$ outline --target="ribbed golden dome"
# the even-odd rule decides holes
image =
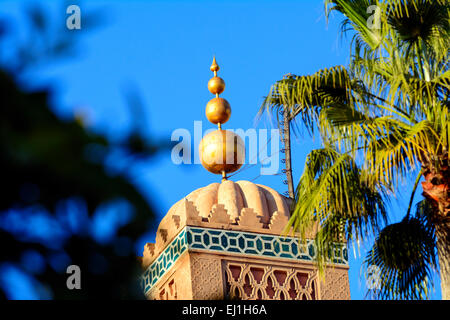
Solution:
[[[207,218],[215,204],[223,204],[231,219],[239,217],[243,208],[252,208],[261,218],[261,223],[269,223],[270,219],[275,212],[290,217],[289,208],[290,204],[290,200],[271,188],[266,186],[257,184],[247,181],[240,181],[234,182],[229,180],[225,180],[220,183],[213,183],[205,187],[196,190],[192,192],[183,199],[173,205],[169,211],[168,215],[172,212],[176,212],[179,205],[181,205],[185,200],[192,201],[202,217]]]

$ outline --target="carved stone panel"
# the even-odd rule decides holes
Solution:
[[[193,299],[202,300],[216,300],[224,298],[223,291],[223,286],[221,276],[221,268],[220,259],[216,256],[212,255],[193,253],[195,254],[191,254],[191,264],[192,292]]]
[[[222,266],[225,277],[226,287],[226,297],[230,299],[249,300],[313,300],[317,299],[317,288],[316,271],[309,271],[302,269],[278,265],[272,265],[235,261],[223,260]]]
[[[348,272],[346,269],[336,268],[327,268],[325,272],[325,276],[324,281],[321,285],[321,300],[350,300],[350,289],[348,276]]]

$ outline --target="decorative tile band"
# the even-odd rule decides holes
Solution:
[[[306,243],[300,242],[298,238],[292,237],[285,237],[273,235],[252,233],[248,232],[224,230],[194,227],[187,227],[187,241],[189,245],[189,249],[224,252],[247,255],[255,255],[263,257],[273,257],[307,261],[313,261],[316,253],[314,240],[307,240]],[[347,249],[344,244],[338,244],[335,248],[333,263],[347,265],[348,261],[348,256]]]
[[[172,241],[158,257],[147,269],[144,273],[142,277],[141,286],[146,294],[156,283],[173,265],[176,261],[188,248],[186,240],[186,231],[188,227],[185,227]]]
[[[142,287],[145,293],[170,269],[181,254],[188,250],[197,250],[211,252],[241,254],[241,255],[288,259],[306,261],[312,262],[315,257],[316,251],[313,239],[305,242],[299,242],[298,238],[246,232],[186,226],[149,267],[145,272],[142,278]],[[348,265],[348,252],[345,244],[336,244],[334,251],[334,257],[332,263],[343,265]]]

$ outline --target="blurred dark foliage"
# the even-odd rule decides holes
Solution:
[[[30,89],[23,85],[24,74],[38,65],[55,62],[57,58],[65,58],[74,52],[75,37],[79,37],[81,31],[71,32],[65,28],[65,10],[63,5],[61,12],[60,30],[53,30],[46,22],[51,20],[46,15],[45,9],[34,6],[25,9],[29,20],[29,36],[25,43],[17,43],[10,61],[0,60],[0,166],[1,170],[0,223],[0,239],[1,247],[0,264],[12,265],[29,275],[55,299],[128,299],[143,298],[138,280],[141,270],[134,249],[134,243],[145,232],[149,230],[154,215],[151,205],[130,181],[126,173],[110,174],[105,168],[105,159],[112,151],[119,149],[126,153],[132,161],[148,160],[162,146],[158,143],[150,142],[136,129],[132,129],[128,136],[114,143],[100,134],[89,131],[80,119],[61,119],[53,113],[50,104],[54,88]],[[114,235],[105,241],[96,240],[92,231],[95,215],[109,205],[114,207],[115,201],[126,201],[129,209],[119,206],[115,211],[130,210],[130,219],[118,226]],[[66,286],[66,267],[71,264],[79,265],[81,272],[81,290],[69,290]],[[29,235],[33,216],[43,216],[50,225],[38,236]],[[12,21],[0,17],[0,51],[3,40],[13,34]],[[25,263],[24,256],[31,253],[43,258],[44,266],[37,271]],[[87,29],[88,21],[95,19],[83,11],[83,29]],[[70,206],[78,228],[71,227],[68,211]],[[7,291],[0,288],[0,298],[8,298]],[[59,229],[59,237],[51,235]],[[58,257],[67,257],[59,261]]]

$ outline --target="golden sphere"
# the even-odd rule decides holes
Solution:
[[[206,107],[206,116],[208,120],[214,124],[219,124],[217,123],[223,124],[227,122],[231,115],[231,109],[230,105],[227,100],[226,100],[222,98],[216,98],[218,97],[211,99],[208,103]]]
[[[245,146],[241,137],[231,131],[225,130],[216,130],[204,136],[199,145],[199,152],[201,164],[209,171],[216,174],[221,174],[223,170],[227,173],[233,172],[239,169],[242,165],[245,159]]]
[[[225,83],[223,79],[219,77],[215,76],[216,77],[211,78],[208,83],[208,87],[209,91],[213,94],[220,94],[224,91],[225,87]]]

